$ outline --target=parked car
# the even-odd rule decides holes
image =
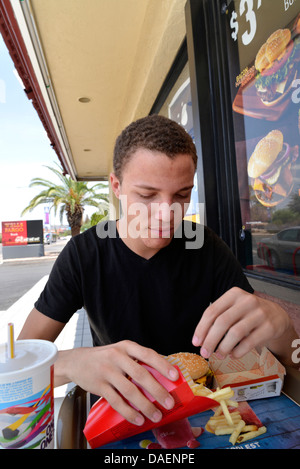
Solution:
[[[269,266],[275,269],[281,268],[291,270],[296,274],[300,276],[300,226],[298,226],[285,229],[270,237],[261,239],[257,246],[257,251],[258,257],[265,260]]]

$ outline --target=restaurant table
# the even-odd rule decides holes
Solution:
[[[248,401],[250,406],[267,429],[266,433],[252,440],[233,446],[229,442],[229,435],[215,436],[205,430],[197,440],[201,445],[192,451],[199,449],[225,449],[229,448],[250,449],[300,449],[300,371],[286,366],[287,373],[285,377],[283,389],[280,396]],[[59,411],[56,424],[56,449],[84,449],[89,448],[83,433],[83,429],[90,409],[89,394],[76,385],[65,397]],[[152,431],[148,431],[123,440],[111,443],[100,448],[104,450],[110,449],[115,450],[131,450],[142,449],[144,439],[155,443],[156,441]],[[188,418],[192,426],[204,428],[213,412],[210,410]]]

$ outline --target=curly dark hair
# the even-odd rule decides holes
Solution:
[[[182,126],[178,124],[174,121],[163,116],[154,114],[137,120],[126,127],[118,137],[114,149],[113,166],[115,174],[121,182],[122,172],[126,164],[135,151],[141,148],[153,151],[157,151],[163,153],[172,159],[179,154],[190,154],[196,166],[197,166],[197,155],[195,146],[191,137]]]

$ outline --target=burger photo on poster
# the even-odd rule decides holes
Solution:
[[[258,52],[255,59],[255,68],[258,73],[255,83],[257,94],[265,106],[275,106],[287,97],[292,88],[292,85],[299,75],[300,51],[300,28],[298,20],[291,32],[290,29],[279,29],[272,33],[267,40],[261,47]]]
[[[270,132],[258,142],[249,160],[247,169],[253,190],[257,199],[263,206],[270,207],[276,206],[289,196],[292,191],[294,184],[293,171],[294,165],[299,155],[299,145],[292,147],[284,140],[283,133],[279,130],[275,129]]]

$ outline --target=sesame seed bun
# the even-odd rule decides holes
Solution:
[[[262,71],[268,67],[284,52],[291,39],[291,33],[289,29],[279,29],[273,33],[261,47],[257,54],[255,62],[255,67],[258,71]]]
[[[170,356],[178,359],[186,369],[189,373],[192,379],[195,380],[200,378],[206,374],[209,370],[209,365],[207,361],[199,355],[193,353],[185,352],[180,352],[170,355]]]
[[[249,177],[256,178],[262,175],[270,166],[275,160],[282,149],[283,145],[283,135],[281,131],[277,130],[272,130],[268,135],[261,139],[256,146],[254,151],[249,160],[248,165],[248,173]]]

